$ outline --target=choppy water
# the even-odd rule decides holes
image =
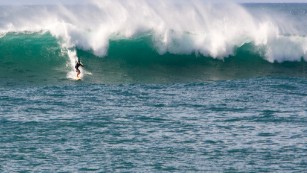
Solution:
[[[242,80],[219,81],[199,83],[152,85],[135,84],[123,85],[93,85],[76,83],[75,85],[15,88],[1,88],[0,129],[1,145],[0,152],[1,172],[35,171],[40,172],[80,172],[84,171],[103,172],[160,172],[164,171],[185,172],[189,171],[238,172],[305,172],[307,168],[307,120],[306,107],[307,103],[306,78],[274,78],[267,77]]]
[[[307,172],[307,69],[306,4],[208,4],[201,0],[181,1],[145,0],[133,1],[113,0],[99,1],[91,0],[87,5],[53,6],[48,5],[30,6],[0,6],[0,172],[8,173],[13,172]],[[79,57],[85,66],[82,70],[82,80],[75,82],[75,62]]]

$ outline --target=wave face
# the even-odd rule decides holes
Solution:
[[[18,84],[24,85],[25,83],[36,85],[42,83],[69,83],[74,81],[66,79],[75,74],[71,67],[70,54],[77,55],[86,66],[84,71],[83,81],[94,83],[163,83],[186,82],[201,82],[211,80],[224,80],[268,76],[307,77],[307,62],[294,62],[270,63],[264,59],[260,54],[254,53],[255,45],[251,44],[246,44],[236,49],[234,55],[221,60],[203,56],[198,54],[180,55],[169,53],[159,54],[154,47],[150,36],[146,36],[135,39],[114,40],[109,42],[108,55],[104,58],[100,58],[96,56],[90,51],[86,51],[82,49],[68,50],[63,49],[57,40],[49,33],[10,33],[0,39],[0,83],[10,86]]]
[[[26,81],[35,83],[37,81],[49,81],[56,80],[61,76],[65,75],[69,69],[65,67],[66,65],[66,55],[62,53],[61,48],[58,44],[57,40],[49,34],[35,34],[37,33],[29,34],[31,33],[26,34],[10,33],[1,38],[0,39],[0,80],[9,83],[17,81],[23,82]]]
[[[88,65],[82,73],[93,81],[101,80],[112,81],[133,80],[168,80],[168,78],[186,78],[186,80],[221,79],[226,79],[245,74],[259,75],[264,74],[290,74],[306,75],[307,47],[306,27],[307,23],[303,20],[306,16],[307,4],[256,4],[252,5],[224,4],[213,4],[198,0],[187,1],[163,0],[152,1],[146,0],[135,1],[113,0],[95,1],[80,5],[0,6],[0,60],[2,65],[0,77],[8,80],[16,78],[22,79],[40,75],[40,81],[49,80],[63,80],[67,78],[73,78],[75,61],[79,58]],[[144,74],[146,79],[141,79],[140,73]],[[106,57],[101,59],[96,57]],[[250,70],[251,66],[255,70]]]

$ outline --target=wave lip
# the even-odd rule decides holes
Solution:
[[[42,81],[52,79],[57,80],[58,76],[64,76],[65,80],[74,78],[75,72],[74,66],[76,61],[81,58],[88,65],[82,72],[84,79],[94,81],[173,81],[204,80],[217,80],[238,78],[242,73],[251,76],[278,74],[306,76],[307,44],[306,29],[307,23],[302,18],[302,14],[293,14],[287,10],[289,6],[292,10],[297,8],[307,10],[307,5],[297,6],[290,4],[278,8],[273,5],[255,5],[247,6],[230,3],[224,4],[207,3],[201,0],[183,1],[168,0],[168,1],[158,0],[154,2],[149,0],[132,1],[116,0],[94,1],[81,5],[70,5],[8,6],[0,6],[0,48],[1,62],[6,66],[0,68],[2,74],[1,78],[7,81],[17,79],[22,80],[32,76],[33,81]],[[139,74],[144,74],[148,79],[142,78]],[[249,72],[251,68],[253,72]]]
[[[82,71],[83,77],[82,82],[89,83],[167,83],[198,82],[247,78],[268,76],[303,77],[307,76],[306,62],[294,62],[270,63],[264,59],[261,52],[265,52],[252,44],[246,44],[236,49],[233,56],[221,60],[195,53],[181,55],[169,53],[160,54],[152,43],[152,37],[149,35],[135,39],[130,39],[114,40],[109,43],[108,55],[102,59],[96,56],[90,51],[85,51],[82,49],[64,50],[55,38],[50,33],[10,33],[0,39],[0,80],[1,85],[24,85],[31,84],[35,85],[40,84],[61,84],[74,82],[76,74],[69,57],[78,57],[85,65],[85,70]]]
[[[167,1],[159,0],[155,1],[145,0],[136,1],[108,0],[103,1],[93,0],[86,4],[80,5],[65,5],[52,6],[48,5],[34,6],[11,6],[0,7],[0,31],[2,34],[10,32],[22,32],[26,31],[33,32],[47,31],[60,41],[63,49],[72,51],[70,59],[72,65],[77,58],[74,54],[75,48],[86,50],[91,50],[96,56],[105,56],[108,54],[109,44],[111,40],[136,38],[148,34],[152,35],[152,41],[156,50],[161,54],[167,53],[178,54],[191,54],[195,53],[210,57],[222,59],[229,56],[234,55],[236,48],[248,43],[252,43],[257,46],[265,48],[264,58],[270,62],[296,61],[307,60],[306,54],[307,46],[306,30],[302,30],[307,24],[301,20],[301,16],[293,15],[289,15],[288,6],[292,8],[299,8],[291,3],[282,8],[276,8],[272,5],[254,6],[250,7],[231,3],[222,4],[207,3],[201,0],[183,1],[179,1],[171,0]],[[270,9],[270,12],[263,10],[263,7]],[[307,5],[303,5],[299,7],[307,9]]]

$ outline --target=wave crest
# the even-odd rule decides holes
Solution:
[[[298,22],[297,16],[292,16],[286,15],[287,11],[274,11],[274,9],[269,13],[254,9],[252,10],[244,6],[232,3],[222,4],[207,3],[201,0],[183,1],[171,0],[167,1],[161,0],[152,1],[148,0],[131,1],[119,0],[92,0],[84,5],[76,5],[66,6],[62,5],[54,6],[23,6],[1,7],[0,18],[1,18],[0,29],[0,33],[31,31],[31,32],[48,31],[61,42],[62,47],[68,51],[73,51],[70,55],[70,61],[72,65],[76,58],[73,48],[78,48],[86,50],[91,50],[96,56],[107,56],[110,40],[125,39],[129,39],[148,34],[152,34],[152,40],[155,48],[161,54],[167,53],[180,54],[190,54],[194,53],[221,59],[233,55],[236,49],[247,43],[252,43],[257,46],[265,49],[265,59],[271,62],[295,61],[299,61],[303,58],[307,62],[306,50],[307,52],[307,39],[301,29],[304,24]]]

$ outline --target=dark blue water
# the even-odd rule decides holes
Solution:
[[[300,172],[306,172],[307,168],[307,79],[303,77],[299,78],[273,77],[263,77],[237,80],[213,81],[198,83],[166,84],[113,84],[115,85],[78,83],[67,85],[28,87],[0,87],[0,172],[161,172]]]

